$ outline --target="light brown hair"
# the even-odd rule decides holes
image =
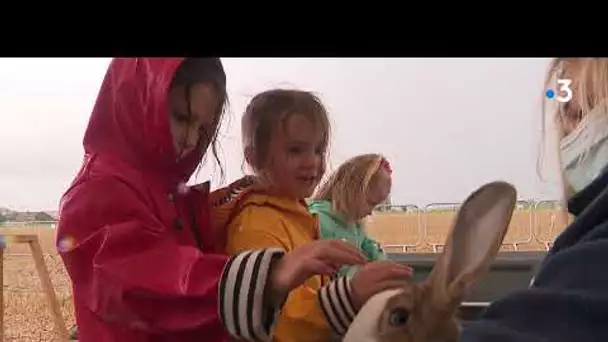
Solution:
[[[349,159],[339,166],[337,170],[319,187],[313,197],[313,199],[331,201],[333,210],[345,217],[348,220],[352,220],[353,208],[357,208],[360,202],[370,188],[370,184],[378,179],[380,170],[385,170],[390,173],[390,168],[385,157],[379,154],[362,154]]]
[[[552,88],[558,79],[568,79],[572,81],[571,87],[573,96],[570,102],[560,104],[555,114],[554,119],[558,124],[558,128],[562,128],[568,124],[576,124],[589,112],[595,107],[608,99],[608,58],[556,58],[551,61],[545,80],[545,89]],[[546,107],[546,99],[543,103],[543,128],[545,127]]]
[[[566,103],[557,103],[557,109],[551,118],[556,124],[558,140],[563,138],[567,129],[572,129],[595,107],[608,101],[608,58],[554,58],[550,64],[545,79],[543,94],[544,99],[542,105],[542,124],[540,154],[537,165],[538,174],[542,176],[542,164],[546,141],[547,111],[547,100],[544,96],[544,91],[556,86],[557,79],[566,79],[571,80],[572,99]],[[564,186],[564,202],[570,195],[570,191],[564,181],[562,173],[562,182]],[[559,87],[556,92],[560,91]]]
[[[330,125],[327,111],[321,100],[314,94],[308,91],[287,89],[272,89],[258,94],[251,100],[246,109],[241,122],[243,145],[245,150],[246,162],[255,170],[262,168],[269,162],[269,148],[272,140],[276,135],[277,129],[285,129],[286,124],[293,115],[301,115],[310,121],[322,133],[324,155],[326,154],[330,139]]]

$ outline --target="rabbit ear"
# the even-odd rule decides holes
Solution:
[[[443,253],[438,259],[425,284],[431,288],[433,302],[441,306],[452,304],[457,306],[464,296],[466,289],[487,272],[498,252],[508,228],[516,202],[517,195],[514,187],[509,183],[497,181],[484,185],[471,194],[461,206],[453,225],[451,233],[447,240]]]

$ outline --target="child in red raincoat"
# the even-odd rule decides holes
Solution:
[[[138,58],[113,60],[102,84],[84,138],[85,157],[81,169],[61,201],[58,241],[59,251],[72,281],[79,340],[85,342],[113,342],[226,341],[230,337],[251,340],[270,340],[275,317],[289,291],[314,274],[331,274],[339,265],[363,263],[363,257],[353,248],[339,241],[320,241],[306,245],[288,254],[279,249],[246,251],[229,258],[222,253],[223,245],[216,240],[223,234],[212,229],[209,214],[209,183],[191,187],[185,185],[210,146],[215,156],[215,143],[220,122],[227,102],[225,73],[219,58]]]

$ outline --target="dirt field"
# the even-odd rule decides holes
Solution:
[[[4,297],[5,341],[23,342],[38,341],[54,341],[55,339],[52,317],[31,257],[30,255],[10,255],[5,255],[4,278]],[[68,328],[74,324],[74,319],[69,280],[65,274],[61,262],[56,254],[46,254],[45,260],[51,274],[51,278]]]
[[[36,273],[33,260],[26,245],[8,245],[5,251],[4,272],[5,341],[10,342],[56,341],[49,308],[43,295],[41,285]],[[450,211],[425,214],[392,212],[374,214],[367,224],[368,233],[385,246],[387,251],[398,252],[404,251],[416,253],[439,250],[449,228],[453,215]],[[545,241],[551,241],[564,227],[565,223],[556,212],[547,210],[538,212],[520,211],[515,214],[503,247],[503,251],[524,250],[545,250]],[[68,328],[75,324],[70,293],[70,285],[62,264],[55,251],[54,240],[55,230],[47,227],[26,227],[18,230],[22,233],[35,233],[39,236],[43,249],[46,253],[45,259]],[[14,232],[15,228],[0,228],[0,234],[10,231]]]
[[[27,245],[19,244],[9,244],[5,250],[3,271],[4,285],[4,341],[11,342],[55,341],[54,328],[52,318],[31,254]],[[28,234],[34,233],[38,235],[45,255],[45,261],[68,328],[74,324],[74,318],[71,297],[71,287],[59,257],[54,251],[54,229],[43,227],[27,227],[18,230],[14,228],[7,229],[0,228],[0,234],[7,232],[16,232]]]

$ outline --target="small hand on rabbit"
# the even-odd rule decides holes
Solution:
[[[276,261],[272,268],[269,281],[270,300],[276,305],[281,303],[286,297],[290,291],[304,283],[306,279],[317,274],[329,276],[335,273],[341,265],[346,264],[358,265],[365,263],[365,258],[356,247],[339,240],[319,240],[299,247],[287,254],[282,258]],[[367,281],[362,285],[367,286]]]
[[[369,298],[378,293],[387,290],[397,288],[401,288],[409,281],[413,274],[413,269],[406,265],[402,265],[389,260],[380,260],[365,264],[359,269],[352,279],[351,283],[352,291],[352,299],[355,310],[359,310]]]

